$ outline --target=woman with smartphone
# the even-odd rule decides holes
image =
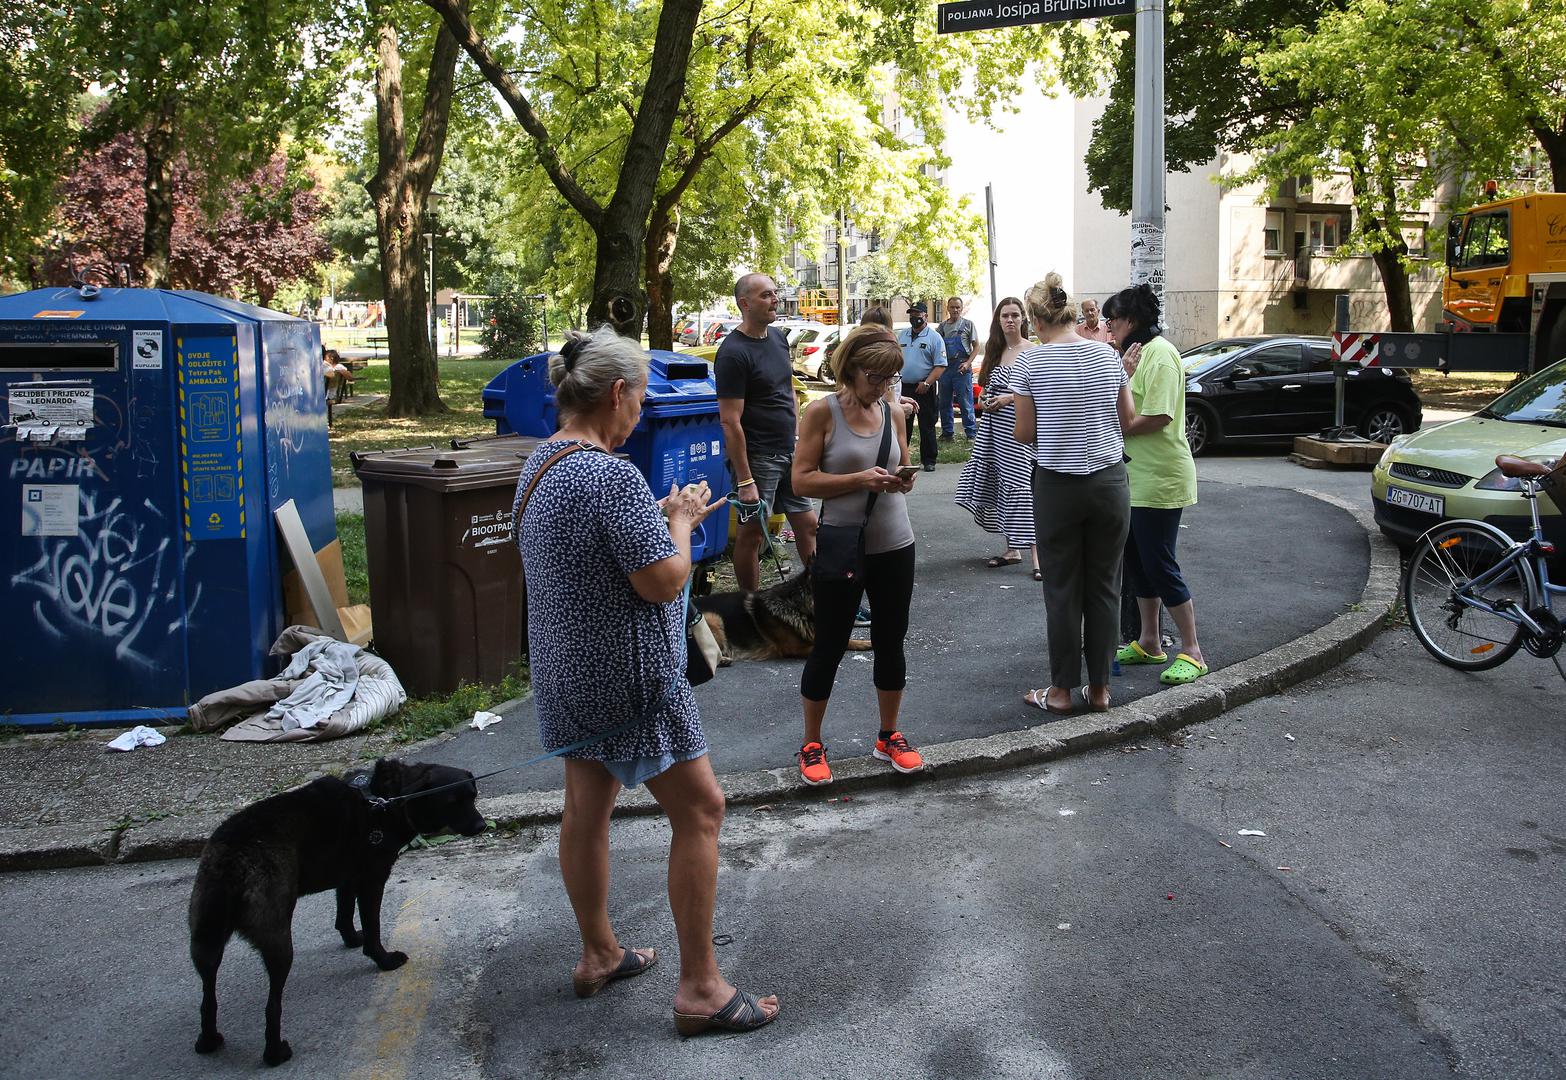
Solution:
[[[997,568],[1019,564],[1024,547],[1030,553],[1034,581],[1043,581],[1036,549],[1031,487],[1033,461],[1030,448],[1014,441],[1015,397],[1009,387],[1015,361],[1029,345],[1022,300],[1006,296],[995,309],[978,377],[982,393],[977,407],[980,419],[971,454],[959,478],[954,502],[971,512],[977,524],[987,532],[1002,534],[1006,550],[985,560],[986,567]]]
[[[836,673],[850,639],[861,598],[867,594],[875,614],[870,631],[875,654],[873,674],[880,724],[873,755],[901,773],[923,769],[922,757],[897,728],[906,677],[905,641],[908,625],[915,564],[914,538],[904,496],[911,491],[920,467],[910,464],[904,423],[896,422],[884,398],[887,385],[900,377],[903,356],[894,334],[882,326],[860,325],[842,340],[836,352],[837,392],[810,404],[802,417],[791,478],[796,494],[822,500],[821,525],[863,529],[863,571],[843,580],[813,579],[815,641],[800,681],[805,739],[796,756],[802,780],[813,787],[832,782],[832,775],[822,738],[822,727]]]

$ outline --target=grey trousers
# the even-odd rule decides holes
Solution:
[[[1128,481],[1124,464],[1117,464],[1088,475],[1060,473],[1035,466],[1032,476],[1032,493],[1039,562],[1042,570],[1052,685],[1063,688],[1081,687],[1084,655],[1089,685],[1107,686],[1119,634],[1122,565],[1130,514]]]

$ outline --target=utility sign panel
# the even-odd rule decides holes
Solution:
[[[236,338],[226,337],[177,339],[179,430],[182,462],[181,497],[185,538],[190,541],[246,537],[239,376]]]
[[[938,6],[938,33],[949,33],[1134,14],[1136,10],[1135,0],[961,0],[951,3],[943,3]]]

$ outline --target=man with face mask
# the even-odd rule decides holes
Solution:
[[[938,452],[937,437],[937,388],[946,366],[945,346],[941,337],[928,323],[928,309],[923,301],[915,301],[909,309],[910,326],[897,332],[897,340],[903,351],[904,365],[901,374],[904,394],[913,397],[918,405],[917,413],[920,435],[920,456],[925,472],[934,472]],[[912,440],[913,420],[912,416],[908,420],[908,439]]]

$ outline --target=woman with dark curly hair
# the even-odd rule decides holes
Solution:
[[[1197,637],[1194,604],[1175,555],[1183,507],[1197,503],[1196,467],[1185,438],[1185,374],[1178,351],[1160,334],[1160,304],[1152,288],[1143,284],[1117,292],[1103,305],[1107,327],[1122,352],[1136,415],[1124,429],[1131,497],[1130,533],[1125,549],[1126,572],[1139,609],[1140,637],[1121,646],[1115,658],[1123,665],[1167,664],[1159,633],[1159,606],[1168,611],[1181,637],[1181,651],[1159,678],[1165,685],[1189,684],[1209,672]]]

